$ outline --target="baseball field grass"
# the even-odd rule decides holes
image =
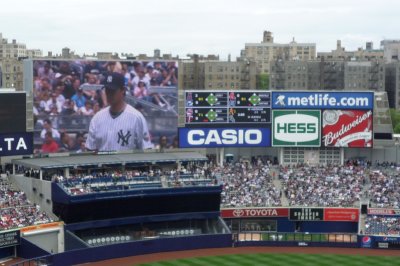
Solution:
[[[143,266],[191,266],[226,265],[244,265],[248,266],[259,265],[288,265],[292,266],[331,265],[339,266],[368,265],[377,265],[381,266],[400,265],[400,251],[398,256],[372,256],[350,255],[322,254],[273,254],[269,253],[251,254],[224,255],[218,256],[200,257],[156,262],[144,264],[139,264]]]

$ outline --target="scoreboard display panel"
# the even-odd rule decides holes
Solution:
[[[232,123],[270,123],[270,109],[264,108],[235,108],[231,107],[230,109],[229,107],[229,122]]]
[[[256,124],[260,127],[260,124],[266,124],[271,122],[271,92],[267,91],[206,91],[185,91],[185,97],[186,125],[188,126],[192,125],[209,124],[211,123],[224,125],[229,124]]]
[[[230,92],[229,97],[229,102],[230,106],[246,107],[250,106],[265,107],[270,107],[270,92]]]
[[[189,107],[226,107],[227,105],[227,92],[187,92],[186,95],[186,106]]]
[[[211,108],[192,108],[193,110],[192,120],[193,122],[202,123],[227,123],[227,110],[225,109]]]

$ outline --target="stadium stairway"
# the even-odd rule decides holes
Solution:
[[[281,180],[277,179],[273,179],[272,184],[273,182],[273,185],[281,191],[281,202],[282,206],[288,206],[289,202],[288,204],[288,200],[287,198],[282,191],[282,185]]]
[[[359,223],[359,233],[365,233],[366,229],[365,227],[365,223],[366,215],[365,214],[361,214],[360,216]]]
[[[273,185],[281,191],[281,202],[282,206],[288,206],[289,204],[289,202],[286,196],[282,190],[282,183],[280,179],[279,178],[279,172],[280,174],[279,166],[272,166],[270,170],[271,171],[272,181]]]

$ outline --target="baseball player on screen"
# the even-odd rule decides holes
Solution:
[[[147,124],[145,119],[141,113],[125,102],[125,83],[124,76],[116,72],[114,72],[107,75],[104,84],[107,100],[109,106],[98,112],[93,118],[90,123],[88,136],[86,142],[86,146],[89,150],[98,151],[113,151],[137,149],[142,150],[143,148],[144,139],[147,138]]]

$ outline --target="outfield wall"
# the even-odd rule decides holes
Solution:
[[[79,249],[51,255],[43,256],[43,252],[37,250],[36,256],[30,252],[26,258],[40,257],[40,261],[45,263],[48,265],[55,265],[59,266],[93,262],[124,257],[162,252],[166,252],[210,248],[217,248],[230,247],[232,244],[232,234],[224,234],[222,235],[206,235],[187,237],[168,238],[162,239],[138,241],[90,248]],[[24,265],[23,262],[14,265]],[[30,260],[33,262],[37,260]]]

